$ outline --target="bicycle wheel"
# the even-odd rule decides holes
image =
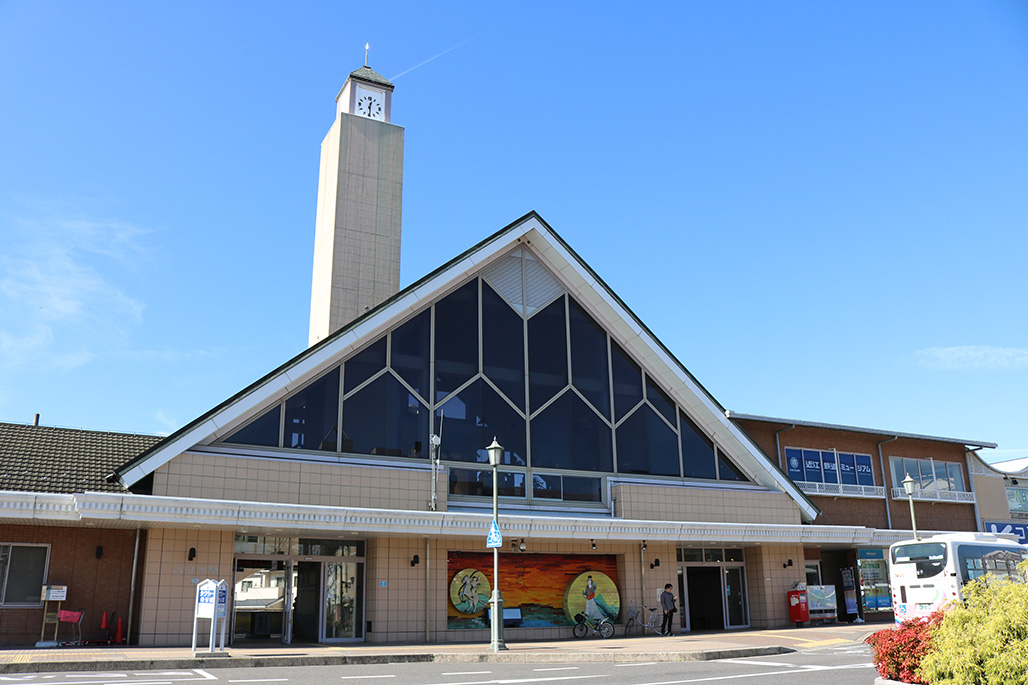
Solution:
[[[599,632],[604,639],[609,638],[613,635],[615,630],[613,624],[607,621],[605,621],[599,624]]]
[[[588,629],[585,623],[577,623],[573,628],[573,636],[576,638],[582,638],[586,636]]]
[[[635,618],[630,618],[627,622],[624,629],[624,635],[629,636],[633,630],[638,628],[640,624],[636,620]]]

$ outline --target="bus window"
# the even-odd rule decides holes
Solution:
[[[957,546],[956,550],[962,582],[965,583],[988,574],[1019,579],[1017,566],[1023,559],[1022,554],[1011,549],[996,549],[992,546],[968,544],[962,544]]]
[[[944,544],[926,542],[894,546],[892,550],[892,564],[912,563],[916,565],[916,573],[918,578],[927,578],[935,576],[942,572],[946,563],[946,548]]]

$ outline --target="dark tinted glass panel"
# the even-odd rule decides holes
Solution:
[[[529,320],[528,324],[529,344],[529,373],[531,411],[535,411],[568,384],[567,367],[567,345],[565,319],[564,298],[560,297]]]
[[[870,455],[855,455],[858,484],[865,485],[874,486],[874,478],[871,463],[871,459]]]
[[[562,476],[554,474],[539,474],[537,473],[532,475],[533,481],[533,495],[536,498],[553,499],[562,499]]]
[[[649,406],[643,406],[628,418],[616,431],[618,458],[618,472],[623,473],[675,476],[679,475],[679,463],[678,440],[675,434]]]
[[[287,400],[285,406],[285,447],[313,450],[337,451],[337,429],[339,398],[339,369],[336,368],[317,381],[311,384]]]
[[[724,550],[725,558],[725,562],[743,562],[744,558],[743,549],[737,549],[729,548]]]
[[[492,497],[493,476],[492,469],[482,470],[451,468],[449,472],[449,494],[457,495]],[[497,476],[498,495],[502,497],[525,497],[525,474],[513,472],[498,471]]]
[[[834,451],[821,451],[823,476],[825,483],[838,483],[838,470]]]
[[[570,390],[552,404],[541,414],[532,420],[532,444],[533,466],[540,468],[598,471],[612,471],[613,467],[610,428],[576,395]]]
[[[736,465],[731,462],[727,456],[721,453],[720,448],[718,451],[719,475],[720,480],[748,482],[748,479],[744,474]]]
[[[344,393],[348,393],[386,366],[386,338],[383,337],[345,362],[344,369]]]
[[[716,473],[713,442],[683,413],[679,412],[684,475],[691,478],[716,479]]]
[[[429,389],[430,311],[424,311],[392,332],[391,367],[423,398],[429,398]]]
[[[6,586],[2,600],[7,603],[28,604],[40,604],[41,587],[44,583],[48,548],[44,547],[11,545]]]
[[[646,375],[646,395],[648,400],[669,422],[673,427],[675,424],[675,405],[664,391],[657,387],[650,378]]]
[[[564,491],[563,496],[564,501],[602,502],[602,479],[596,478],[565,476],[563,480]]]
[[[613,376],[614,402],[615,408],[615,420],[619,420],[630,412],[643,397],[642,388],[642,375],[640,367],[631,360],[623,349],[611,340],[611,365]]]
[[[479,371],[478,349],[478,283],[477,278],[435,304],[435,348],[436,398],[447,396]]]
[[[398,381],[390,373],[378,378],[345,401],[343,405],[343,424],[342,451],[373,455],[427,457],[428,410]]]
[[[714,549],[708,548],[704,550],[704,562],[723,562],[723,550],[719,548]]]
[[[574,300],[570,300],[571,361],[573,385],[606,417],[610,419],[610,394],[606,334],[596,323]]]
[[[299,550],[297,554],[315,556],[334,556],[343,557],[364,556],[364,541],[347,541],[324,539],[308,539],[300,538],[299,543]]]
[[[482,380],[478,380],[436,410],[437,418],[436,423],[442,440],[440,455],[442,459],[469,462],[488,463],[488,455],[485,448],[491,443],[494,437],[504,449],[502,464],[525,465],[525,447],[526,433],[525,422],[510,405]]]
[[[276,406],[257,419],[227,438],[225,442],[240,444],[275,447],[279,446],[280,412],[280,404]]]
[[[681,554],[681,561],[686,562],[703,562],[703,550],[694,548],[684,548],[680,550]]]
[[[839,470],[840,482],[843,484],[857,485],[857,479],[854,454],[839,453]]]
[[[525,395],[524,321],[489,285],[483,282],[482,289],[483,341],[483,366],[485,375],[520,408],[524,409]]]

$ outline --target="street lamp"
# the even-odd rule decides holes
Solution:
[[[905,478],[901,482],[908,498],[910,509],[913,533],[916,540],[921,540],[917,533],[916,522],[914,511],[913,494],[916,482],[908,472]]]
[[[503,639],[503,601],[499,586],[498,571],[499,567],[498,558],[498,546],[493,546],[494,566],[491,620],[491,634],[490,651],[495,652],[507,649]],[[498,531],[498,469],[503,453],[503,449],[494,436],[492,443],[486,448],[493,474],[493,525]]]

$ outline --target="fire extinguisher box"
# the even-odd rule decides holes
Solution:
[[[789,613],[790,621],[798,625],[810,621],[807,594],[805,590],[795,590],[788,592]]]

